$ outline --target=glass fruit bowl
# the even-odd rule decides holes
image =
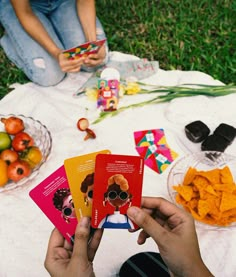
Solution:
[[[25,127],[23,131],[30,135],[33,139],[34,143],[33,146],[35,146],[39,148],[42,155],[41,160],[41,161],[37,163],[37,165],[32,168],[31,171],[30,175],[19,180],[19,181],[15,182],[9,179],[7,183],[3,186],[0,187],[0,192],[3,192],[8,191],[27,184],[30,181],[38,174],[41,167],[47,160],[49,155],[50,155],[52,146],[52,139],[51,134],[47,127],[38,120],[37,120],[32,117],[28,117],[20,114],[16,115],[12,114],[8,114],[6,115],[0,114],[0,120],[3,118],[7,119],[13,116],[19,118],[23,120],[24,126]],[[6,132],[5,126],[1,121],[0,124],[0,132]],[[15,135],[10,135],[11,139],[13,139]]]
[[[169,173],[167,180],[168,192],[172,202],[191,213],[195,220],[197,225],[207,228],[223,228],[236,226],[236,187],[235,183],[236,179],[236,157],[222,152],[210,151],[202,151],[185,156],[176,161]]]

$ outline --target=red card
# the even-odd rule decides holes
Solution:
[[[92,215],[92,219],[91,223],[94,228],[104,228],[127,229],[133,229],[137,227],[126,215],[127,210],[131,205],[136,206],[140,206],[142,193],[143,172],[144,162],[143,158],[139,156],[115,155],[98,154],[96,157],[94,183]]]
[[[37,186],[29,192],[30,196],[55,226],[67,240],[69,242],[73,245],[75,231],[77,224],[77,220],[75,212],[74,206],[69,187],[64,166],[61,166]]]

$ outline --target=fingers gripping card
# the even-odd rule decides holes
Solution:
[[[75,210],[78,222],[82,216],[86,216],[91,217],[92,213],[92,207],[93,193],[94,181],[95,159],[97,154],[101,153],[106,154],[110,154],[110,150],[104,150],[96,152],[70,158],[65,160],[64,163],[65,168],[70,188],[74,203]]]
[[[105,228],[128,229],[133,229],[137,227],[128,217],[126,213],[129,206],[133,205],[136,206],[140,206],[141,202],[144,162],[142,157],[137,156],[115,155],[109,155],[99,154],[96,158],[95,168],[94,189],[94,195],[92,211],[92,226],[95,228]]]
[[[73,244],[75,231],[77,223],[72,196],[71,195],[65,171],[64,166],[61,166],[37,186],[29,192],[29,195],[50,220],[54,225],[61,233],[67,241]]]

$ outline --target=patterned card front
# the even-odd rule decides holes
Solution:
[[[76,59],[81,57],[85,57],[91,54],[97,53],[101,46],[105,43],[106,39],[102,39],[104,40],[93,41],[82,44],[63,51],[64,56],[71,60]]]
[[[169,147],[166,140],[165,134],[163,129],[155,129],[153,130],[147,130],[134,132],[134,138],[136,147],[135,148],[139,155],[144,158],[144,162],[147,166],[153,170],[158,173],[162,173],[179,155]]]

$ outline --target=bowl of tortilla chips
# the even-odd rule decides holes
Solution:
[[[171,199],[174,203],[188,211],[194,218],[198,224],[209,227],[223,227],[236,226],[236,157],[222,152],[210,151],[203,151],[201,152],[193,153],[179,159],[172,168],[169,173],[167,182],[168,186],[168,191]]]

